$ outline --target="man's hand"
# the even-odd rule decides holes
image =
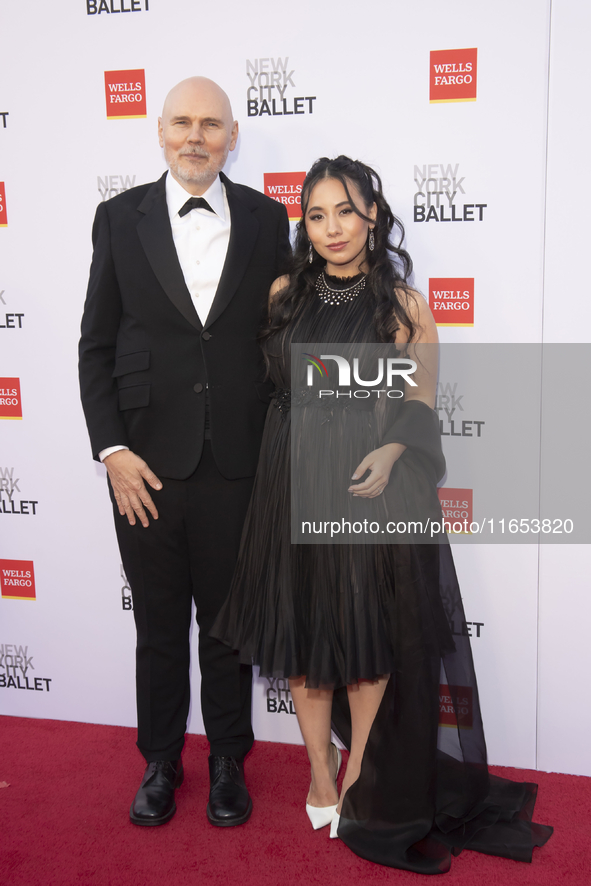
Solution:
[[[126,515],[130,524],[135,525],[137,516],[144,527],[149,525],[146,508],[154,519],[158,519],[158,512],[145,485],[144,480],[155,490],[159,490],[163,487],[160,481],[141,458],[129,450],[119,450],[106,457],[103,462],[107,470],[119,511],[122,516]]]
[[[402,444],[394,443],[385,445],[369,453],[362,461],[356,469],[351,479],[356,480],[360,478],[369,470],[371,475],[362,483],[353,484],[347,490],[355,496],[373,498],[381,494],[388,483],[391,471],[394,464],[407,447]]]

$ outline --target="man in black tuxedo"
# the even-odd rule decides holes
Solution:
[[[244,823],[253,809],[243,777],[243,758],[252,745],[250,668],[240,665],[237,654],[207,635],[229,589],[256,466],[263,424],[272,386],[266,379],[256,333],[264,320],[270,283],[284,271],[289,252],[289,226],[285,207],[249,188],[232,183],[220,172],[239,135],[227,95],[207,78],[196,77],[180,82],[167,96],[159,123],[159,138],[170,171],[157,182],[131,189],[98,206],[93,231],[94,250],[80,342],[81,395],[94,454],[107,468],[122,561],[132,590],[137,636],[136,670],[138,715],[138,745],[148,764],[129,814],[137,825],[160,825],[176,813],[174,793],[183,780],[181,757],[189,705],[189,638],[192,599],[198,611],[202,717],[210,744],[210,790],[207,814],[212,825],[229,826]]]

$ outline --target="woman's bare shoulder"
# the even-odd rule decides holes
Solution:
[[[403,287],[397,287],[396,292],[397,299],[408,315],[416,329],[413,341],[417,342],[434,343],[438,342],[437,328],[431,311],[427,301],[421,293],[411,288]],[[401,325],[396,336],[397,341],[408,341],[408,334],[409,330]]]
[[[290,282],[290,277],[286,274],[275,279],[271,286],[269,293],[269,302],[272,303],[278,295],[288,287]]]

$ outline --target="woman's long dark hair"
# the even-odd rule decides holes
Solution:
[[[368,268],[367,287],[375,299],[374,320],[378,341],[391,342],[400,326],[407,327],[410,342],[416,334],[416,326],[398,296],[402,289],[410,299],[414,297],[407,283],[412,270],[412,261],[407,251],[402,248],[404,229],[402,222],[394,216],[384,196],[380,177],[371,167],[342,155],[335,159],[321,158],[313,164],[303,183],[301,197],[302,216],[297,225],[289,285],[276,296],[271,307],[269,325],[259,334],[264,351],[268,339],[282,332],[297,316],[305,304],[314,295],[316,279],[327,261],[313,251],[313,262],[309,263],[310,242],[305,227],[305,216],[311,193],[316,184],[323,179],[336,179],[342,183],[353,210],[366,221],[373,221],[362,210],[377,204],[377,213],[374,229],[375,246],[373,251],[366,249],[365,261]],[[355,185],[364,203],[362,208],[356,205],[349,189],[350,183]],[[390,239],[393,229],[398,233],[398,245],[394,245]]]

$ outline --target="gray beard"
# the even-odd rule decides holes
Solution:
[[[170,169],[177,179],[187,184],[205,184],[213,182],[216,177],[223,168],[227,158],[227,153],[220,164],[209,162],[206,167],[198,171],[192,171],[186,168],[180,168],[180,164],[176,162],[169,164]]]

